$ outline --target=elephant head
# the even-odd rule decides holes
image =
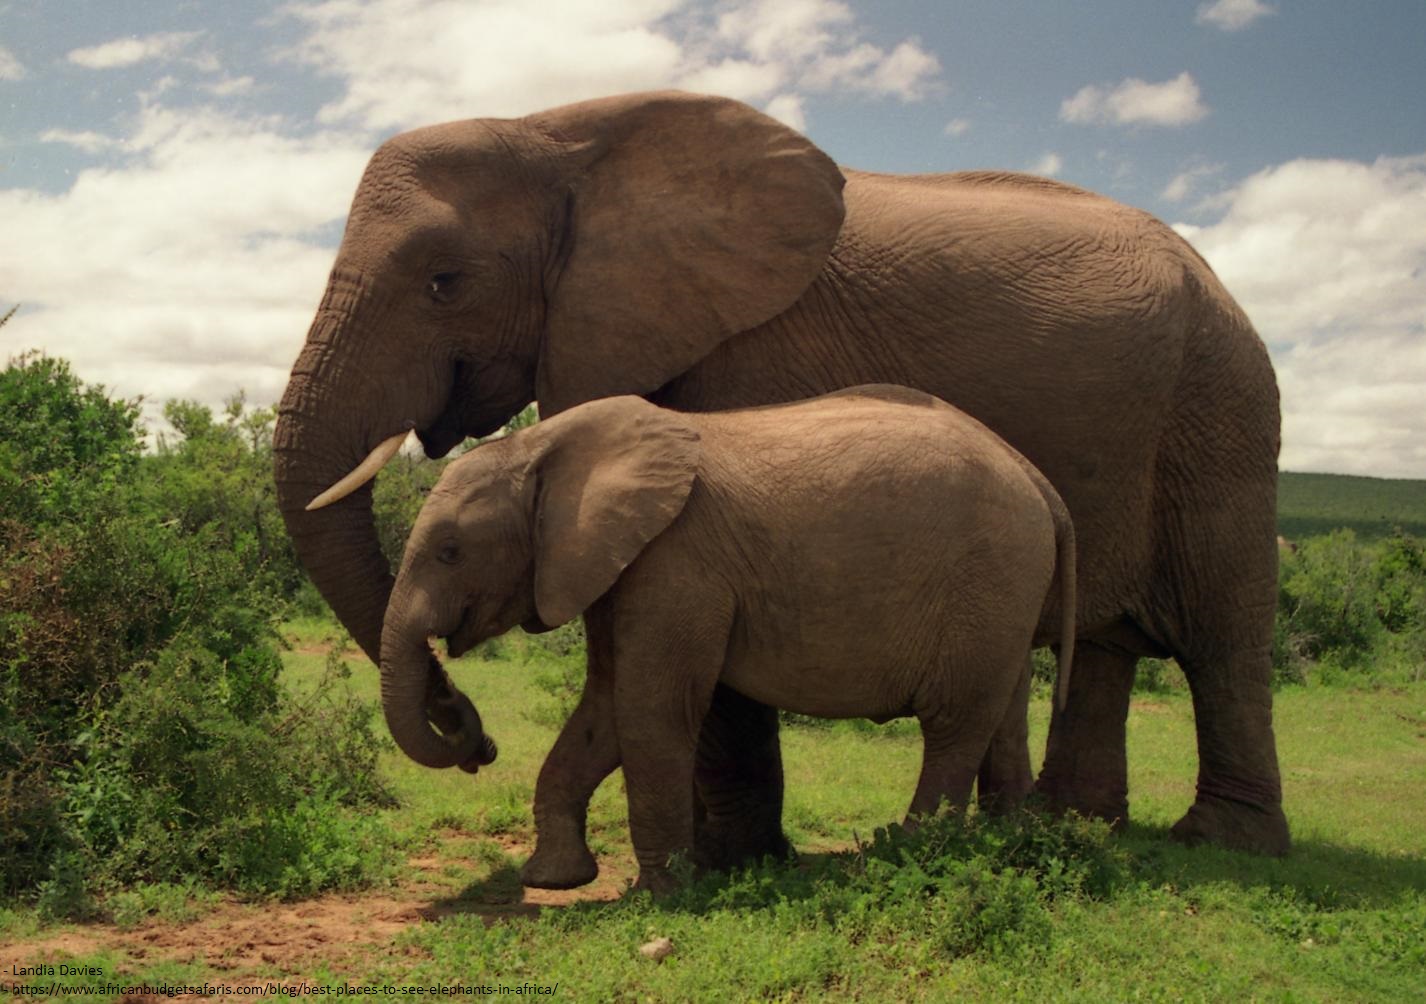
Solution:
[[[453,658],[521,623],[534,630],[555,627],[579,615],[605,593],[645,546],[679,515],[691,490],[700,453],[697,433],[679,418],[636,397],[624,396],[583,405],[519,434],[481,445],[449,466],[427,500],[413,528],[385,615],[381,646],[381,693],[387,724],[400,749],[423,765],[448,766],[459,756],[452,748],[473,749],[481,721],[470,707],[473,729],[453,737],[439,735],[426,725],[430,705],[427,638],[444,637]]]
[[[622,393],[648,394],[673,379],[731,335],[768,320],[792,305],[823,269],[843,219],[842,174],[824,154],[798,133],[740,103],[674,92],[604,98],[513,120],[472,120],[424,128],[395,137],[376,151],[359,186],[324,297],[282,399],[275,437],[275,471],[281,508],[300,560],[341,621],[372,659],[379,658],[381,626],[393,577],[376,541],[368,480],[412,429],[431,457],[442,456],[465,437],[489,434],[535,398],[546,417],[586,400]]]

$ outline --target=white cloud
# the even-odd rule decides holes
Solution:
[[[23,79],[26,75],[25,68],[18,58],[13,55],[9,50],[0,45],[0,80],[17,81]]]
[[[939,62],[935,56],[921,48],[919,40],[911,40],[899,43],[890,54],[879,62],[865,83],[854,83],[857,88],[875,94],[895,95],[905,101],[915,101],[925,96],[931,83],[940,71]]]
[[[1061,103],[1060,118],[1064,121],[1083,124],[1104,123],[1126,125],[1180,126],[1199,120],[1209,112],[1202,102],[1198,85],[1186,70],[1176,78],[1160,83],[1150,83],[1137,78],[1129,78],[1112,87],[1101,85],[1088,85]]]
[[[6,277],[6,297],[27,307],[5,327],[6,356],[33,345],[69,359],[84,379],[103,383],[120,396],[146,395],[153,401],[192,396],[214,406],[240,386],[256,404],[277,400],[305,333],[331,264],[332,251],[314,232],[342,218],[370,150],[343,137],[323,134],[294,140],[265,123],[254,123],[202,109],[179,112],[149,105],[132,135],[112,142],[122,151],[120,164],[81,171],[69,191],[54,195],[26,189],[0,189],[0,217],[6,221],[7,240],[0,243],[0,273]]]
[[[173,57],[186,48],[200,36],[199,32],[167,32],[140,37],[122,38],[91,47],[75,49],[68,53],[67,58],[70,62],[91,69],[108,69],[125,67],[146,61]]]
[[[218,97],[233,97],[251,94],[256,90],[256,83],[253,77],[248,76],[233,78],[226,78],[203,86],[203,90]]]
[[[766,62],[805,62],[824,57],[835,45],[838,33],[853,21],[852,12],[845,4],[831,0],[761,0],[736,6],[718,18],[717,32],[724,40],[742,47],[752,56]]]
[[[1197,189],[1200,182],[1219,173],[1222,169],[1222,165],[1214,164],[1199,164],[1190,167],[1174,176],[1165,186],[1160,193],[1160,197],[1169,202],[1182,202],[1189,198]]]
[[[806,118],[801,97],[794,94],[784,94],[776,97],[768,103],[764,111],[770,116],[799,131],[805,130],[806,124]]]
[[[1029,168],[1030,173],[1046,176],[1055,176],[1063,169],[1063,161],[1059,154],[1052,152],[1047,152]]]
[[[345,94],[320,112],[323,122],[353,122],[384,132],[446,119],[494,115],[517,115],[602,94],[673,86],[759,102],[811,92],[837,91],[916,101],[931,90],[940,71],[939,62],[914,39],[902,40],[889,50],[865,40],[853,11],[835,0],[748,0],[725,7],[711,20],[685,8],[684,0],[629,0],[593,5],[582,0],[554,0],[534,6],[522,0],[491,0],[477,5],[451,0],[377,0],[359,5],[341,0],[288,9],[307,27],[308,35],[287,54],[345,81]]]
[[[1275,8],[1259,0],[1214,0],[1212,2],[1201,4],[1197,10],[1195,19],[1198,23],[1208,25],[1226,31],[1237,31],[1247,27],[1264,16],[1275,13]]]
[[[914,101],[924,97],[941,71],[938,60],[914,38],[902,41],[890,51],[862,40],[851,8],[835,0],[751,0],[723,13],[717,20],[718,40],[766,64],[781,66],[804,87],[814,91],[847,90]]]
[[[94,131],[75,131],[59,129],[50,129],[40,135],[41,142],[69,145],[88,153],[95,153],[118,145],[119,141]]]
[[[688,69],[678,80],[679,87],[693,92],[717,94],[745,101],[756,101],[777,91],[787,78],[785,68],[770,64],[762,64],[743,59],[727,58],[715,63]]]
[[[380,0],[360,5],[332,0],[291,11],[310,26],[310,35],[292,50],[294,56],[344,80],[345,94],[320,112],[324,123],[353,120],[375,130],[389,130],[448,119],[517,115],[594,95],[663,86],[675,79],[683,56],[677,43],[650,27],[678,4],[653,0],[615,5],[563,0],[536,6],[517,0],[495,0],[477,5],[453,0]]]
[[[972,124],[967,118],[955,118],[948,122],[942,132],[947,136],[958,137],[963,135],[971,128]]]
[[[1298,470],[1324,470],[1406,477],[1426,477],[1426,303],[1426,154],[1408,158],[1383,158],[1371,163],[1335,160],[1295,160],[1255,174],[1227,195],[1224,217],[1212,226],[1177,226],[1205,256],[1248,313],[1272,349],[1283,395],[1284,427],[1283,467]]]

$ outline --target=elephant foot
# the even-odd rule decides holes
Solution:
[[[639,875],[632,887],[633,892],[646,891],[651,893],[654,898],[659,899],[669,896],[678,890],[681,884],[671,871],[666,868],[641,868]]]
[[[1290,848],[1290,836],[1287,821],[1280,804],[1258,806],[1214,796],[1201,795],[1188,812],[1172,827],[1171,836],[1176,840],[1190,846],[1206,843],[1236,850],[1241,850],[1269,856],[1283,856]]]
[[[1064,783],[1042,776],[1032,790],[1045,808],[1052,813],[1063,814],[1072,811],[1084,817],[1100,819],[1110,823],[1115,829],[1123,828],[1129,820],[1127,793],[1122,787],[1112,784],[1095,785]]]
[[[549,852],[538,846],[523,867],[521,873],[522,884],[527,887],[556,890],[572,889],[592,882],[598,874],[598,865],[593,855],[585,847],[569,853]]]
[[[1027,774],[1022,776],[989,779],[982,775],[977,787],[977,804],[980,811],[993,815],[1008,815],[1022,807],[1035,787],[1030,776]]]
[[[778,825],[769,829],[754,830],[744,826],[724,825],[709,820],[696,833],[692,859],[698,870],[727,871],[757,863],[767,857],[782,861],[796,860],[796,850]]]

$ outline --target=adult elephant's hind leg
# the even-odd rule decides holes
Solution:
[[[696,791],[694,861],[699,867],[723,870],[771,856],[782,859],[792,855],[792,846],[782,831],[783,776],[776,710],[718,684],[700,733],[695,764]]]
[[[1137,660],[1133,655],[1085,641],[1076,641],[1068,698],[1064,711],[1052,717],[1044,764],[1035,789],[1055,811],[1071,810],[1121,824],[1128,821],[1126,723]]]
[[[1271,493],[1263,500],[1257,486],[1244,485],[1243,492],[1253,491],[1255,506],[1223,490],[1185,518],[1182,530],[1189,535],[1180,608],[1186,612],[1172,644],[1192,692],[1199,759],[1196,799],[1189,811],[1173,828],[1173,836],[1187,843],[1210,842],[1223,846],[1276,855],[1287,852],[1291,839],[1282,806],[1280,778],[1272,724],[1271,647],[1277,592],[1277,553]]]

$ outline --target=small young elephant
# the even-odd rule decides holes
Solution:
[[[679,414],[630,396],[588,402],[515,435],[483,445],[449,466],[419,515],[387,610],[382,641],[382,696],[388,723],[401,749],[423,764],[448,765],[467,761],[484,736],[437,734],[424,715],[428,635],[446,636],[453,657],[518,624],[537,631],[585,614],[589,662],[585,692],[542,768],[534,801],[539,845],[522,873],[527,886],[570,887],[591,881],[598,870],[583,835],[588,800],[603,777],[623,765],[641,886],[667,885],[669,857],[692,842],[694,748],[717,683],[765,704],[817,717],[919,718],[925,755],[910,814],[930,813],[943,800],[964,806],[983,763],[1000,756],[1001,742],[1029,779],[1024,730],[1029,651],[1035,640],[1060,641],[1060,694],[1067,685],[1075,612],[1073,531],[1064,504],[1038,470],[979,422],[926,393],[877,384],[792,404],[721,413]]]

